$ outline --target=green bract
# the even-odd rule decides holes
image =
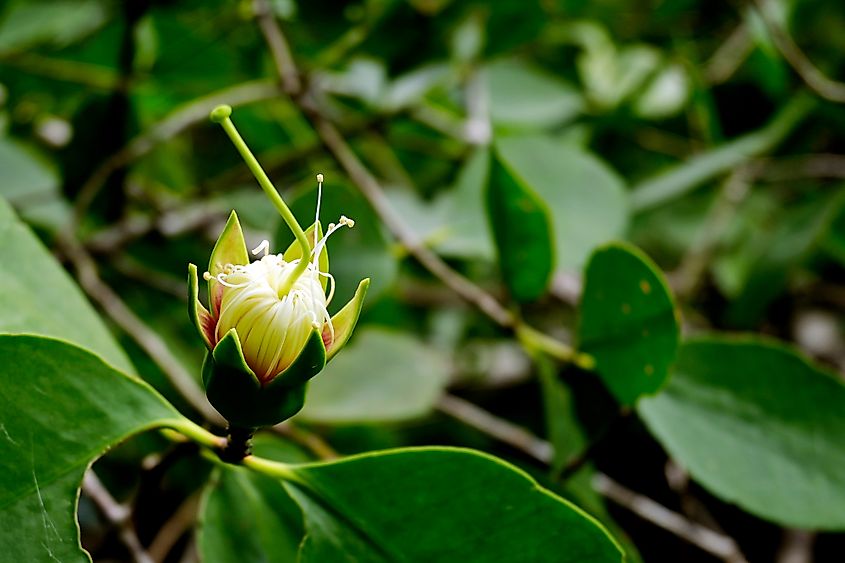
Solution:
[[[209,309],[205,308],[198,299],[198,277],[196,265],[189,264],[189,314],[208,350],[203,366],[202,376],[209,401],[232,425],[251,428],[276,424],[294,415],[303,407],[307,384],[346,343],[358,319],[369,278],[361,281],[352,300],[330,319],[326,312],[325,280],[328,276],[328,257],[319,223],[305,231],[313,252],[311,257],[302,257],[302,250],[295,241],[284,254],[270,255],[251,263],[237,215],[233,211],[213,250],[206,275],[209,287]],[[308,269],[297,278],[290,279],[297,262],[309,259]]]

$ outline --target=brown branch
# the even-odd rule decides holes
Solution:
[[[816,535],[814,532],[803,530],[785,529],[782,542],[776,557],[776,563],[812,563],[813,559],[813,552]]]
[[[313,454],[319,459],[324,460],[336,459],[340,457],[338,453],[323,438],[317,434],[306,430],[287,421],[272,427],[272,430],[278,434],[305,448]]]
[[[281,31],[270,4],[267,0],[254,0],[253,8],[257,22],[266,41],[275,66],[276,72],[281,80],[283,90],[293,98],[300,94],[302,87],[298,69],[295,64],[289,47],[284,35]]]
[[[132,521],[130,509],[115,500],[96,475],[90,468],[85,474],[82,486],[82,490],[97,506],[108,522],[118,530],[120,540],[124,545],[135,563],[154,563],[154,561],[139,540]]]
[[[727,81],[739,68],[753,50],[754,45],[746,24],[742,23],[734,29],[732,33],[722,42],[719,47],[706,64],[704,70],[704,77],[709,84],[720,84]]]
[[[687,519],[683,516],[668,509],[649,498],[626,488],[608,476],[597,471],[592,485],[598,492],[641,517],[645,520],[666,530],[707,552],[729,563],[740,563],[746,560],[733,539]],[[447,395],[438,402],[438,410],[520,451],[545,464],[550,464],[553,454],[553,447],[550,443],[535,436],[523,428],[484,410],[474,404],[454,396]]]
[[[357,157],[332,123],[312,110],[310,116],[319,136],[341,166],[363,194],[387,228],[414,258],[440,280],[467,301],[473,304],[500,326],[513,329],[517,323],[513,314],[502,306],[496,299],[453,269],[431,250],[423,245],[415,233],[393,208],[383,191],[379,183]]]
[[[148,548],[149,557],[156,563],[162,563],[181,537],[195,524],[200,500],[199,493],[189,496],[163,525]]]
[[[729,563],[743,563],[747,561],[732,538],[691,521],[681,515],[666,508],[655,501],[643,495],[630,490],[602,473],[596,473],[593,478],[593,486],[598,492],[646,520],[670,532],[709,553]]]
[[[771,17],[769,10],[772,5],[770,0],[755,0],[758,9],[757,11],[765,25],[775,45],[785,59],[806,84],[810,88],[820,96],[830,101],[838,103],[845,103],[845,84],[831,79],[818,69],[804,52],[800,48],[785,29]]]

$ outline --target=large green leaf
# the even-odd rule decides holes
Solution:
[[[591,154],[550,138],[533,137],[506,137],[496,141],[496,157],[515,175],[545,202],[551,214],[557,269],[572,270],[581,267],[594,247],[620,236],[627,226],[627,200],[623,181],[606,165]]]
[[[572,119],[582,111],[584,104],[580,95],[574,87],[555,76],[525,62],[516,60],[500,60],[485,67],[485,78],[490,100],[490,109],[491,119],[496,125],[523,128],[549,128]]]
[[[366,329],[358,332],[351,345],[343,349],[335,359],[311,382],[305,407],[299,417],[310,421],[331,424],[346,423],[368,423],[404,420],[426,415],[433,408],[445,385],[449,375],[446,363],[417,339],[401,333],[382,330]]]
[[[17,219],[8,204],[0,197],[0,260],[10,274],[5,277],[0,295],[0,332],[13,333],[34,333],[66,339],[97,353],[114,366],[126,372],[133,372],[132,364],[71,279],[28,228]]]
[[[240,563],[246,561],[268,561],[293,562],[297,560],[298,549],[304,535],[302,516],[299,508],[275,479],[234,466],[220,468],[213,477],[204,495],[199,518],[198,548],[204,563]]]
[[[487,193],[487,206],[490,226],[496,245],[503,278],[512,296],[518,301],[532,301],[540,297],[545,291],[553,271],[554,254],[550,211],[545,203],[518,173],[497,157],[492,160]]]
[[[287,489],[304,510],[308,536],[300,554],[300,562],[342,561],[372,562],[383,561],[497,561],[618,562],[623,558],[617,544],[595,520],[574,506],[542,488],[525,473],[491,456],[469,450],[442,448],[421,448],[388,451],[352,457],[341,461],[293,468],[298,482],[286,483]]]
[[[0,167],[3,171],[4,176],[3,181],[0,185],[0,196],[22,205],[37,203],[41,200],[55,196],[58,190],[59,180],[55,172],[50,166],[24,147],[7,138],[0,138]]]
[[[638,411],[650,429],[672,456],[688,469],[694,478],[713,493],[759,516],[791,527],[845,530],[845,386],[834,376],[811,364],[786,346],[754,337],[734,338],[712,336],[694,339],[682,345],[672,379],[662,394],[639,402]]]
[[[414,192],[406,190],[393,190],[387,193],[393,206],[406,222],[412,225],[419,237],[443,256],[464,259],[475,259],[492,260],[494,256],[493,244],[489,235],[489,227],[483,204],[490,168],[490,151],[486,148],[478,148],[467,157],[450,188],[440,193],[429,203]]]
[[[104,24],[108,15],[105,3],[97,0],[61,0],[53,2],[22,2],[10,3],[2,15],[0,26],[0,53],[23,52],[39,44],[48,44],[55,47],[61,47],[79,40],[88,35]]]
[[[679,338],[679,331],[675,307],[665,279],[655,264],[644,254],[632,246],[614,242],[596,251],[587,266],[580,311],[579,334],[580,350],[593,355],[596,361],[596,369],[607,386],[620,402],[627,405],[633,404],[641,395],[653,393],[662,387],[669,376],[669,369],[675,355]]]
[[[63,341],[28,335],[0,335],[0,447],[0,552],[7,561],[89,561],[88,555],[81,549],[76,516],[78,489],[87,466],[108,448],[131,434],[153,427],[187,422],[147,384],[112,369],[91,353]]]

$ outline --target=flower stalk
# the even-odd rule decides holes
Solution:
[[[231,119],[232,107],[227,105],[220,105],[209,114],[212,121],[221,125],[262,189],[292,232],[301,249],[303,257],[307,257],[311,250],[308,240],[302,228],[251,151],[246,143],[240,135]],[[285,293],[290,290],[294,283],[304,272],[307,267],[307,260],[303,259],[298,264],[280,292]]]

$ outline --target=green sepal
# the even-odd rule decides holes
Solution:
[[[254,372],[249,368],[244,358],[236,330],[232,328],[220,341],[213,352],[207,354],[203,366],[203,381],[209,401],[231,425],[253,428],[275,425],[293,416],[303,408],[308,380],[321,371],[325,364],[325,350],[321,338],[315,329],[302,351],[292,365],[266,385],[262,387]]]
[[[316,222],[305,231],[305,236],[309,243],[309,247],[313,250],[315,246],[323,237],[323,231],[320,223]],[[302,255],[302,249],[298,241],[294,240],[289,246],[283,255],[283,258],[287,263],[297,259],[301,259]],[[328,273],[329,269],[329,261],[327,249],[327,245],[324,244],[319,256],[318,263],[319,272]],[[328,279],[326,276],[320,276],[321,284],[325,292]]]
[[[242,229],[235,211],[233,210],[213,249],[209,262],[208,268],[211,278],[208,283],[210,311],[215,315],[217,314],[217,296],[214,290],[217,285],[216,276],[223,271],[226,264],[241,265],[247,265],[250,261]]]
[[[198,278],[197,267],[193,264],[189,264],[188,289],[188,312],[190,320],[197,330],[209,351],[212,349],[212,342],[213,332],[215,328],[215,320],[199,300],[198,291]]]
[[[319,330],[315,329],[311,333],[302,350],[291,365],[272,379],[265,387],[265,391],[275,392],[275,389],[301,385],[307,382],[324,368],[327,356],[324,342]]]
[[[370,284],[370,278],[365,278],[359,284],[353,297],[337,314],[332,317],[332,325],[334,329],[334,336],[333,340],[327,325],[323,329],[323,340],[326,344],[326,362],[330,361],[348,341],[359,318],[365,296]]]

